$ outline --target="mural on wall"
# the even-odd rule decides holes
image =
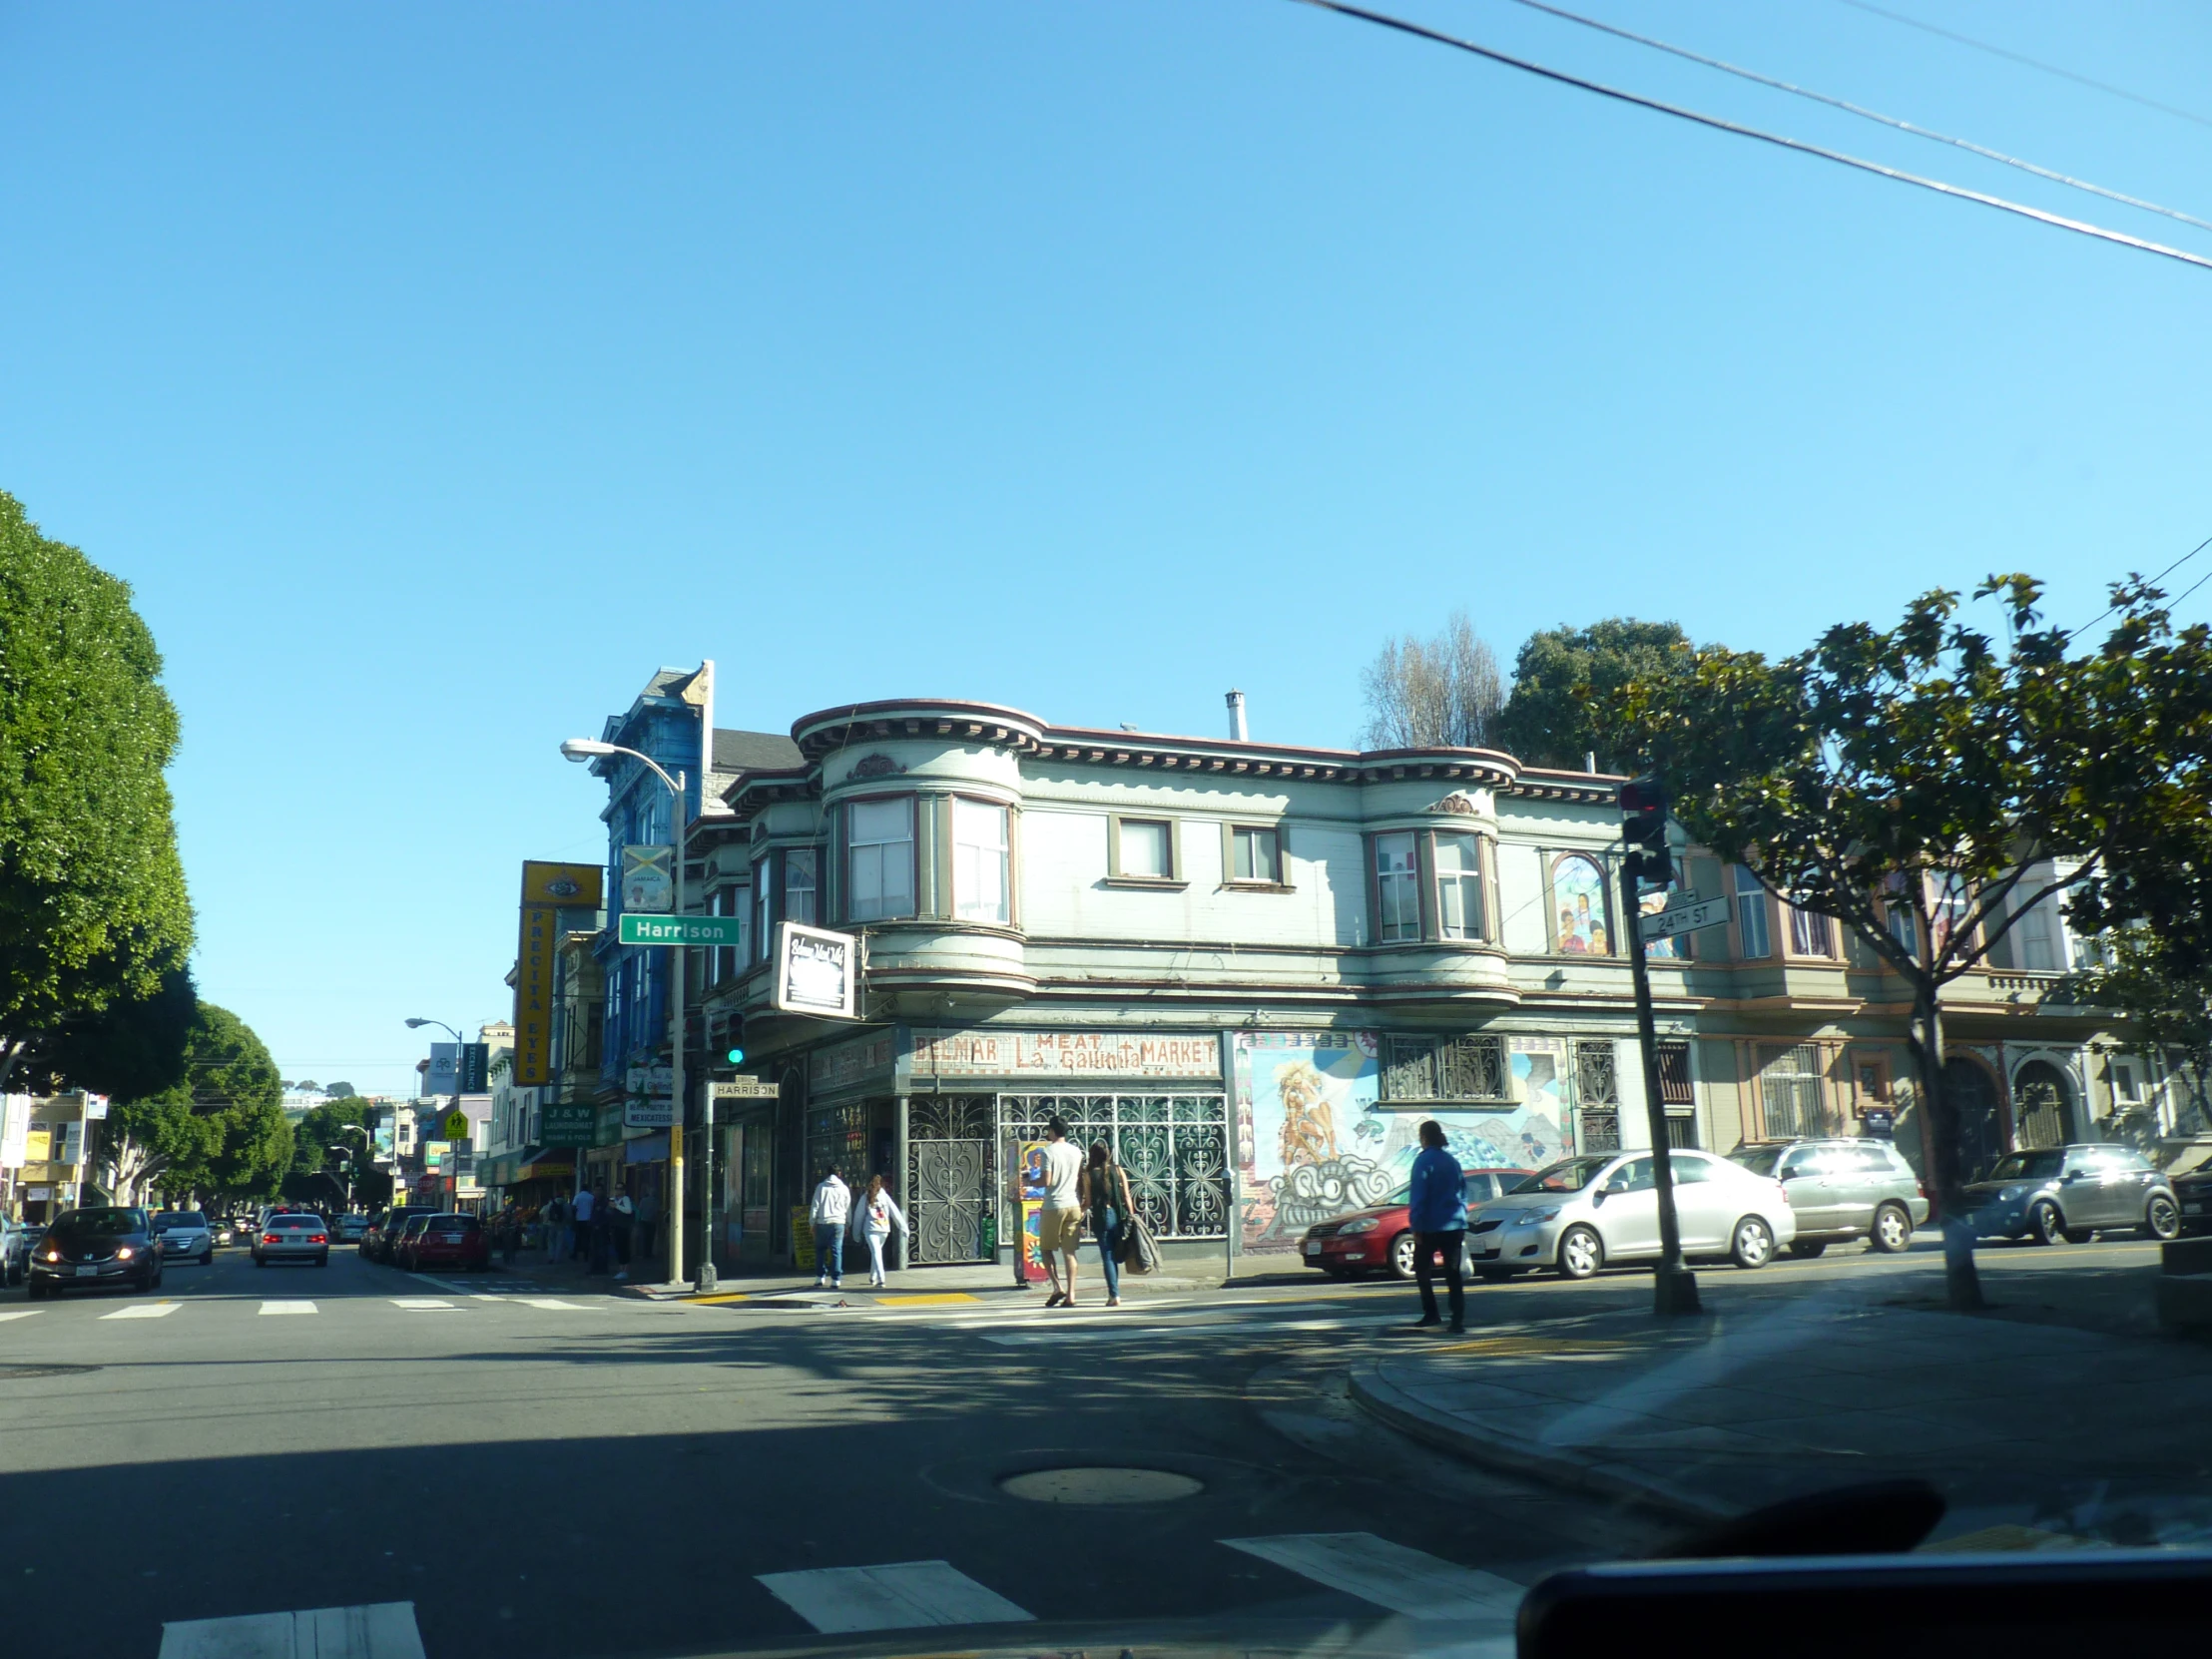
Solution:
[[[1312,1223],[1373,1202],[1387,1194],[1395,1179],[1382,1161],[1383,1130],[1374,1119],[1380,1092],[1380,1045],[1374,1032],[1240,1032],[1234,1045],[1243,1240],[1247,1249],[1291,1249]]]
[[[1556,953],[1602,955],[1612,953],[1606,921],[1606,883],[1602,867],[1595,859],[1579,854],[1562,854],[1553,861],[1551,886],[1554,921],[1553,949]]]

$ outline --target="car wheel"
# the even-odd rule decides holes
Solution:
[[[1802,1259],[1814,1259],[1823,1255],[1828,1247],[1827,1241],[1808,1241],[1806,1242],[1793,1242],[1788,1248],[1791,1256]]]
[[[2171,1241],[2179,1236],[2180,1220],[2177,1208],[2172,1199],[2163,1194],[2156,1194],[2151,1198],[2146,1209],[2145,1231],[2148,1236],[2161,1241]]]
[[[1732,1236],[1731,1260],[1741,1269],[1756,1270],[1766,1265],[1773,1258],[1774,1238],[1769,1226],[1759,1217],[1745,1217],[1738,1222]]]
[[[1399,1235],[1392,1241],[1389,1253],[1389,1269],[1393,1277],[1401,1281],[1412,1281],[1415,1277],[1415,1239],[1413,1233],[1408,1232]]]
[[[1895,1204],[1885,1204],[1877,1210],[1869,1237],[1870,1248],[1877,1253],[1902,1253],[1910,1247],[1913,1230],[1910,1215],[1903,1207]]]
[[[1561,1237],[1557,1247],[1556,1268],[1563,1278],[1577,1281],[1590,1279],[1602,1266],[1604,1261],[1603,1245],[1597,1234],[1588,1227],[1578,1225],[1569,1228]]]
[[[2040,1201],[2032,1209],[2029,1215],[2030,1236],[2041,1245],[2052,1246],[2065,1241],[2068,1235],[2057,1207],[2048,1201]]]

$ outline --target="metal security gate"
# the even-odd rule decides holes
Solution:
[[[911,1229],[908,1260],[917,1266],[982,1261],[995,1254],[995,1238],[988,1238],[997,1194],[993,1155],[993,1096],[914,1095],[909,1099],[907,1142],[908,1221]]]
[[[1228,1212],[1226,1096],[1215,1094],[1028,1095],[999,1097],[1004,1143],[1017,1151],[1021,1143],[1045,1139],[1045,1124],[1056,1114],[1067,1122],[1069,1139],[1086,1152],[1093,1141],[1105,1141],[1126,1171],[1136,1206],[1156,1237],[1185,1239],[1224,1238]]]

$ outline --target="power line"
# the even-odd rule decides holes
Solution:
[[[2128,90],[1975,38],[1871,4],[1866,0],[1840,0],[1844,4],[1899,24],[1991,54],[2211,129],[2212,120],[2191,111],[2157,101]]]
[[[1748,138],[1956,199],[1972,202],[2056,228],[2212,271],[2212,259],[1881,164],[1592,81],[1397,17],[1337,0],[1297,0],[1302,3],[1456,49],[1548,80],[1733,135]]]
[[[2154,586],[2212,545],[2212,537],[2208,537],[2149,580],[2146,586]],[[2115,603],[2096,616],[2066,632],[2062,637],[2068,644],[2079,634],[2120,608]],[[2168,609],[2204,584],[2205,580],[2212,579],[2211,572],[2170,603]]]
[[[1843,98],[1795,84],[1537,0],[1509,0],[1513,4],[1675,56],[1772,89],[1779,90],[1930,141],[1947,145],[2043,179],[2210,231],[2212,223],[2187,213],[2113,190],[1981,145],[1859,105]]]

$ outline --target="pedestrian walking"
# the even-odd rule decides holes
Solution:
[[[1408,1194],[1408,1221],[1414,1235],[1415,1276],[1423,1313],[1415,1328],[1435,1327],[1440,1323],[1432,1281],[1434,1256],[1441,1254],[1448,1291],[1450,1331],[1464,1330],[1464,1288],[1462,1258],[1466,1216],[1463,1175],[1456,1158],[1447,1150],[1445,1132],[1436,1120],[1425,1120],[1417,1131],[1423,1148],[1412,1164]]]
[[[600,1275],[609,1272],[611,1247],[611,1216],[605,1184],[601,1182],[587,1195],[591,1200],[587,1246],[587,1275]]]
[[[580,1187],[573,1202],[571,1213],[572,1222],[569,1260],[586,1259],[595,1215],[595,1196],[591,1187]]]
[[[881,1288],[885,1283],[883,1252],[894,1228],[903,1232],[907,1225],[903,1214],[889,1193],[883,1177],[877,1174],[871,1176],[860,1206],[858,1222],[860,1235],[869,1253],[871,1286]]]
[[[631,1261],[632,1238],[635,1219],[635,1204],[626,1190],[615,1194],[609,1206],[612,1239],[619,1271],[616,1276],[618,1282],[628,1280]]]
[[[818,1286],[841,1289],[843,1244],[851,1208],[851,1194],[832,1165],[814,1191],[810,1213],[819,1265]]]
[[[1047,1141],[1042,1153],[1043,1196],[1040,1217],[1040,1250],[1054,1291],[1045,1307],[1075,1306],[1078,1256],[1083,1214],[1079,1192],[1083,1156],[1067,1138],[1067,1126],[1063,1119],[1055,1115],[1047,1123]],[[1065,1285],[1063,1289],[1059,1257],[1065,1257]]]
[[[1098,1242],[1109,1307],[1120,1307],[1118,1254],[1126,1227],[1133,1225],[1134,1207],[1125,1171],[1114,1159],[1105,1141],[1093,1142],[1080,1179],[1079,1190],[1086,1222]]]
[[[557,1195],[544,1208],[542,1213],[547,1262],[551,1264],[566,1259],[567,1249],[568,1205]]]

